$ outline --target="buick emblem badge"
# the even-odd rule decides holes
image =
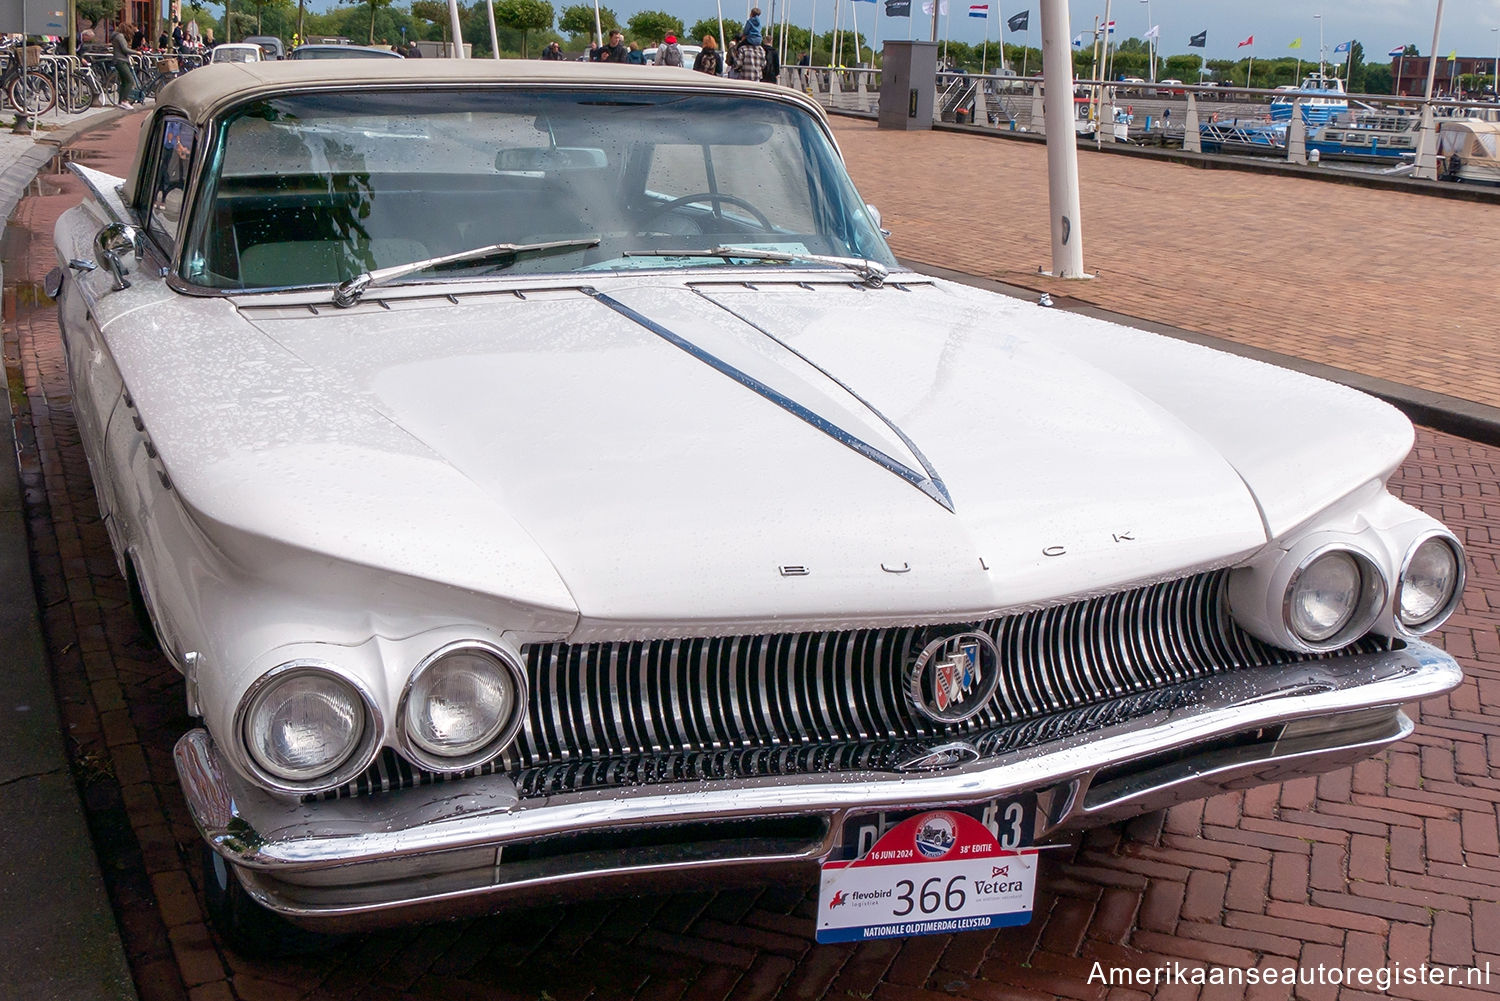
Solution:
[[[924,647],[910,669],[908,685],[909,702],[916,711],[938,723],[958,723],[968,720],[983,710],[990,700],[998,684],[999,650],[989,635],[978,632],[965,632],[935,639]]]

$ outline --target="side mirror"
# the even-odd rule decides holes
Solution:
[[[137,228],[124,223],[115,222],[103,227],[95,237],[96,256],[108,269],[114,278],[116,291],[128,288],[131,283],[124,277],[137,263],[144,250],[144,236]]]
[[[871,203],[866,203],[866,207],[882,237],[887,237],[891,235],[891,231],[882,226],[882,220],[880,211]]]

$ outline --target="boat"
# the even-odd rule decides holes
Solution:
[[[1343,81],[1337,77],[1331,77],[1319,72],[1314,72],[1306,76],[1298,88],[1278,89],[1279,93],[1270,101],[1270,114],[1273,122],[1291,122],[1293,107],[1300,103],[1303,122],[1310,127],[1327,125],[1334,116],[1348,114],[1349,106]]]
[[[1339,116],[1312,132],[1307,138],[1306,147],[1309,153],[1316,150],[1321,157],[1328,158],[1381,162],[1415,154],[1420,130],[1420,118],[1416,115],[1387,112],[1372,112],[1354,115],[1347,123]]]
[[[1500,185],[1500,123],[1470,118],[1441,120],[1438,130],[1437,154],[1439,159],[1439,176],[1446,180],[1496,185]]]

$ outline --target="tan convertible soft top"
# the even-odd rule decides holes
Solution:
[[[680,68],[510,59],[350,59],[294,60],[210,65],[191,71],[165,85],[158,94],[158,106],[173,107],[185,113],[195,124],[202,125],[219,107],[261,94],[323,88],[341,89],[361,85],[457,85],[479,83],[562,85],[577,84],[619,87],[663,85],[778,92],[784,96],[799,96],[795,92],[765,84],[728,80]]]

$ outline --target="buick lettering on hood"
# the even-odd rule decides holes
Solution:
[[[799,92],[668,69],[431,59],[211,65],[163,87],[126,178],[77,167],[91,194],[56,224],[57,291],[78,424],[118,563],[202,725],[180,736],[174,758],[203,846],[212,917],[233,947],[271,953],[322,934],[633,888],[757,881],[787,866],[873,901],[854,934],[886,935],[1025,917],[1034,852],[1070,832],[1219,792],[1345,766],[1411,733],[1401,706],[1454,688],[1458,665],[1424,639],[1459,603],[1465,556],[1453,534],[1385,489],[1414,440],[1406,418],[1360,393],[1242,358],[924,276],[899,266],[850,180],[822,111]]]

